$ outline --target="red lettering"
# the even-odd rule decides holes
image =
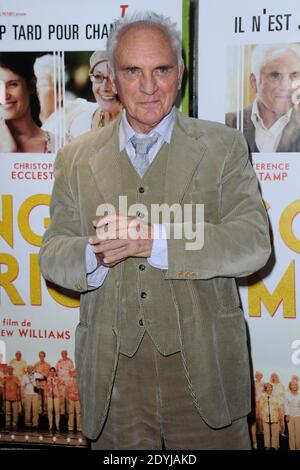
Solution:
[[[121,15],[122,19],[124,17],[126,13],[126,9],[127,9],[129,5],[120,5],[121,11]]]

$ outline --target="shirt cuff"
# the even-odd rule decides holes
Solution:
[[[154,267],[163,270],[168,270],[168,251],[166,231],[164,224],[154,224],[153,227],[154,234],[151,255],[148,259],[149,264]]]
[[[97,260],[91,246],[88,244],[86,247],[86,264],[87,282],[89,287],[99,287],[103,284],[109,270],[109,268],[101,265],[97,266]]]

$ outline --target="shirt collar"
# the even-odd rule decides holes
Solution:
[[[175,121],[175,106],[173,106],[171,110],[159,123],[152,131],[149,135],[151,135],[154,131],[166,142],[170,145],[172,133]],[[134,135],[138,135],[142,136],[143,134],[136,133],[129,123],[127,118],[125,109],[123,109],[119,129],[119,144],[120,152],[124,150],[130,140]]]
[[[265,130],[268,131],[275,131],[275,132],[281,128],[285,127],[285,126],[289,121],[291,117],[291,114],[293,109],[291,107],[288,112],[281,116],[280,117],[269,129],[266,128],[259,112],[257,101],[256,99],[255,99],[252,106],[251,119],[256,129],[259,126]]]

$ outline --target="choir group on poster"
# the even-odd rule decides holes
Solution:
[[[74,365],[66,350],[61,350],[61,357],[54,366],[46,361],[46,351],[38,351],[38,361],[34,364],[28,364],[21,351],[16,351],[15,356],[5,365],[0,365],[0,427],[8,431],[25,430],[36,430],[58,434],[60,432],[81,432],[81,418],[80,405]]]

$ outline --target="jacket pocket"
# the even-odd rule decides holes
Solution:
[[[229,317],[227,318],[234,317],[243,316],[244,314],[242,308],[239,306],[235,307],[227,308],[222,308],[218,310],[218,316],[221,317]]]

